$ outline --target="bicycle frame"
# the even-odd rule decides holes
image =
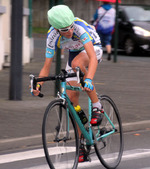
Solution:
[[[62,81],[61,84],[61,97],[66,100],[68,108],[70,109],[66,111],[67,112],[69,116],[69,111],[70,110],[70,111],[75,119],[75,120],[77,123],[81,131],[84,136],[84,138],[86,138],[87,145],[92,145],[94,144],[92,132],[91,123],[90,125],[92,110],[92,104],[90,99],[88,96],[88,105],[89,121],[89,131],[87,131],[82,123],[73,106],[66,92],[66,90],[82,91],[81,87],[70,86],[66,84],[66,81]],[[110,124],[113,128],[113,130],[97,138],[98,141],[103,138],[104,138],[116,132],[114,124],[112,122],[106,113],[105,111],[104,114],[108,120]],[[69,127],[68,130],[69,132]]]
[[[52,129],[55,133],[54,138],[51,143],[56,142],[56,148],[60,142],[60,146],[64,146],[61,144],[73,143],[69,141],[72,139],[72,134],[70,130],[74,128],[75,140],[75,147],[76,145],[74,165],[78,166],[77,165],[79,145],[86,146],[87,152],[87,156],[94,152],[90,152],[92,146],[94,145],[95,151],[99,159],[103,165],[107,168],[116,168],[120,163],[123,150],[123,141],[121,120],[116,106],[112,99],[109,96],[103,95],[97,98],[103,103],[105,111],[100,113],[104,113],[104,117],[100,126],[93,127],[90,123],[92,114],[92,102],[88,96],[88,110],[89,118],[88,122],[85,127],[81,122],[80,118],[76,112],[72,103],[67,94],[67,90],[77,91],[81,92],[82,88],[80,87],[68,85],[66,79],[69,77],[77,77],[77,82],[82,84],[84,87],[84,83],[83,79],[84,75],[80,68],[76,68],[76,71],[73,73],[69,73],[64,70],[58,75],[45,77],[37,78],[36,79],[34,75],[30,75],[31,93],[33,93],[36,88],[38,82],[50,81],[59,79],[61,82],[61,87],[60,94],[58,91],[58,101],[52,101],[48,106],[45,112],[43,121],[42,130],[42,136],[44,148],[45,153],[47,161],[50,167],[51,168],[55,168],[53,164],[55,161],[51,160],[51,154],[49,154],[46,135],[48,130],[46,130],[48,114],[53,113],[51,109],[56,106],[56,111],[57,109],[56,115],[58,115],[57,119],[59,124],[59,125],[63,125],[62,129],[54,126]],[[118,141],[117,144],[118,149],[114,149],[114,152],[110,151],[112,150],[109,144],[111,145],[111,140],[106,138],[112,134],[118,132],[120,137],[119,138],[120,143],[118,148]],[[116,156],[114,158],[113,163],[109,162],[110,161],[105,160],[105,155],[110,154],[108,153],[116,153]],[[81,138],[84,141],[79,141],[76,125],[77,124],[82,133]],[[39,98],[45,96],[41,93],[38,94]],[[53,119],[50,118],[51,124],[53,125]],[[101,149],[107,150],[105,152],[103,151],[101,155]],[[60,150],[60,156],[62,153]],[[106,110],[108,110],[108,115]],[[57,159],[57,154],[55,156]],[[108,150],[107,147],[107,143],[108,145]],[[113,123],[114,120],[114,125]],[[109,155],[108,158],[109,160]]]
[[[89,127],[90,131],[89,129],[89,134],[87,131],[81,121],[74,108],[66,92],[66,90],[82,91],[83,90],[79,87],[72,86],[66,85],[66,82],[61,82],[61,97],[67,101],[68,107],[78,125],[80,129],[87,141],[87,145],[93,145],[92,132],[91,127]],[[89,109],[89,122],[91,119],[91,101],[89,97],[88,101]],[[69,112],[68,113],[69,115]],[[89,124],[90,126],[90,123]]]

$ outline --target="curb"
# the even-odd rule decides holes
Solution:
[[[26,148],[32,146],[40,146],[38,145],[42,146],[42,136],[40,133],[39,135],[35,135],[31,136],[18,138],[6,139],[1,139],[0,142],[0,151],[12,150],[13,149]],[[144,120],[144,121],[128,123],[123,123],[123,132],[128,132],[142,130],[150,128],[150,120]]]

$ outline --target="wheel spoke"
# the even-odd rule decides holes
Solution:
[[[123,138],[121,122],[118,110],[116,107],[116,106],[112,100],[107,96],[102,96],[101,95],[100,100],[103,106],[104,110],[107,115],[108,116],[105,115],[100,126],[96,128],[96,127],[93,129],[97,131],[95,132],[100,134],[98,135],[100,136],[96,135],[97,139],[97,141],[95,145],[95,149],[98,156],[98,157],[104,166],[109,169],[110,168],[116,168],[119,164],[122,156],[123,150]],[[108,117],[108,118],[105,117],[109,116]],[[109,117],[109,121],[108,119]]]
[[[77,129],[75,124],[71,117],[67,117],[66,109],[64,105],[61,102],[61,100],[57,100],[59,101],[54,101],[50,103],[46,110],[43,121],[42,131],[43,145],[45,153],[46,158],[50,168],[61,169],[62,162],[66,169],[75,168],[76,168],[78,161],[78,138]],[[69,134],[68,136],[68,132],[69,130]],[[66,123],[69,122],[68,124]]]

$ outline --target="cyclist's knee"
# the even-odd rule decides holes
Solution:
[[[79,103],[79,92],[75,91],[67,91],[67,94],[69,98],[73,104],[74,105],[78,105]]]
[[[81,64],[77,61],[72,61],[71,66],[73,68],[80,67],[81,69]]]
[[[80,67],[81,71],[85,74],[85,77],[87,72],[86,68],[82,63],[81,61],[81,63],[77,62],[72,62],[71,65],[72,68]]]

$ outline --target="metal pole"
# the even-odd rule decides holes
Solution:
[[[116,12],[115,25],[115,33],[114,46],[114,62],[117,62],[117,56],[118,42],[118,0],[116,0]]]
[[[50,8],[56,5],[63,4],[64,4],[63,0],[49,0],[49,8]]]
[[[55,0],[49,0],[49,8],[51,8],[56,5],[55,2]]]
[[[22,21],[23,11],[23,0],[12,0],[12,7],[11,24],[11,61],[10,76],[9,99],[12,100],[22,100],[22,27],[23,19]]]
[[[59,48],[57,49],[56,60],[56,72],[55,70],[56,74],[57,75],[60,73],[61,69],[61,56],[60,58],[61,53],[61,49]],[[55,96],[57,96],[57,92],[59,91],[60,87],[60,82],[61,81],[57,80],[55,82]]]
[[[61,69],[61,49],[58,48],[57,50],[56,57],[56,69],[55,73],[58,75],[60,73]],[[63,4],[63,0],[50,0],[49,2],[49,6],[50,8],[54,6],[55,5]],[[56,96],[58,91],[59,91],[60,87],[60,81],[58,80],[56,80],[55,85],[55,91],[54,95]]]
[[[29,7],[29,13],[30,11],[29,18],[29,30],[28,28],[29,32],[29,38],[33,37],[32,36],[32,0],[30,0],[28,1]]]

